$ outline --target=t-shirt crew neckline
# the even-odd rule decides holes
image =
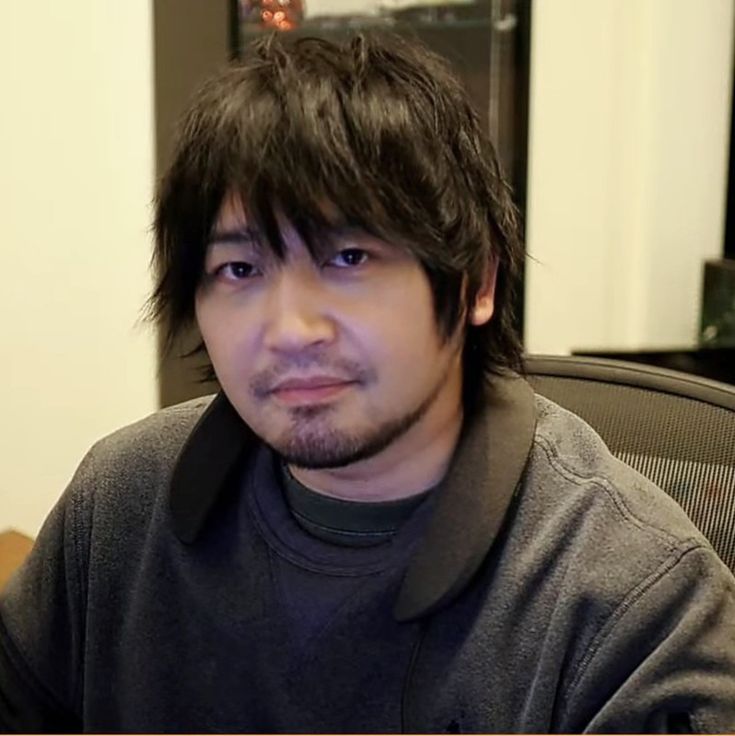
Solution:
[[[409,497],[377,502],[352,501],[328,496],[313,490],[299,481],[282,461],[279,466],[281,484],[289,507],[297,522],[304,530],[323,541],[349,547],[366,547],[388,542],[413,513],[427,498],[433,489]]]
[[[252,471],[245,474],[244,482],[249,511],[260,535],[272,551],[292,563],[307,570],[345,576],[365,575],[379,572],[407,559],[420,539],[435,502],[436,488],[411,500],[415,507],[406,512],[404,504],[398,504],[400,511],[388,510],[387,515],[394,521],[397,516],[406,515],[396,530],[379,544],[363,545],[345,545],[323,539],[309,531],[298,521],[289,504],[282,460],[268,447],[260,446],[253,457]],[[382,514],[382,510],[373,508],[368,513],[369,523]],[[361,502],[349,502],[336,499],[325,499],[341,505],[358,506]],[[323,507],[329,507],[334,514],[335,505],[328,503]],[[310,494],[320,495],[307,488]],[[309,496],[309,504],[315,500]]]

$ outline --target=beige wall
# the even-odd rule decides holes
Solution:
[[[153,129],[150,8],[148,0],[4,0],[0,5],[0,75],[2,94],[0,125],[0,198],[2,209],[0,255],[3,271],[0,292],[0,385],[4,390],[0,440],[3,473],[0,477],[0,529],[10,526],[34,535],[47,512],[65,486],[84,452],[96,438],[155,409],[156,400],[154,336],[150,330],[135,324],[148,290],[149,210],[153,173]]]
[[[721,254],[729,135],[733,16],[733,0],[536,0],[533,8],[528,219],[529,262],[526,296],[526,340],[529,351],[563,353],[575,348],[632,348],[694,345],[698,323],[702,260]]]

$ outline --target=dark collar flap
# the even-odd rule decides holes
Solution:
[[[445,605],[463,589],[485,559],[501,527],[515,490],[519,483],[533,442],[536,420],[533,390],[525,380],[516,376],[494,376],[488,379],[484,405],[466,426],[446,477],[438,490],[439,495],[425,535],[411,560],[393,612],[398,621],[412,620],[432,612]]]
[[[228,481],[247,447],[251,445],[254,436],[221,391],[214,399],[194,427],[181,450],[174,468],[170,488],[170,506],[174,532],[182,542],[191,543],[195,540],[207,517]]]

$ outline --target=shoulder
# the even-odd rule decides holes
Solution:
[[[94,444],[83,461],[81,468],[93,471],[97,477],[118,476],[132,476],[141,472],[158,472],[165,473],[170,470],[191,431],[212,400],[212,396],[206,396],[162,409],[134,423],[117,430]]]
[[[73,515],[77,529],[109,528],[113,523],[116,529],[133,528],[150,517],[153,506],[162,504],[179,454],[192,430],[213,399],[210,395],[162,409],[99,440],[92,446],[79,465],[61,502]]]
[[[599,620],[605,619],[635,591],[655,584],[656,580],[677,578],[686,587],[694,574],[680,575],[688,566],[682,562],[693,554],[724,580],[732,581],[732,576],[703,536],[680,507],[670,496],[632,468],[615,457],[591,427],[578,417],[542,397],[537,397],[537,427],[508,539],[512,555],[523,550],[527,576],[542,570],[571,596],[578,596],[590,604]]]
[[[176,454],[198,420],[212,401],[213,396],[204,396],[162,409],[116,431],[96,442],[90,451],[101,460],[113,461],[121,456],[128,456],[132,453],[135,457],[152,454],[156,456],[169,457],[172,453]]]
[[[84,457],[69,485],[49,514],[24,565],[4,591],[0,603],[0,650],[11,652],[14,666],[29,670],[61,702],[70,708],[79,693],[81,665],[76,644],[83,637],[89,598],[97,595],[102,611],[112,592],[134,573],[131,560],[140,555],[150,526],[165,524],[166,491],[170,475],[181,447],[211,399],[203,398],[159,411],[98,441]],[[0,670],[9,666],[0,660]]]
[[[670,496],[634,469],[613,455],[598,434],[579,417],[545,398],[536,396],[537,424],[529,465],[529,484],[535,488],[537,501],[563,509],[577,508],[601,514],[612,526],[608,532],[618,529],[626,534],[633,534],[640,539],[648,539],[665,548],[691,543],[707,545],[706,541],[681,508]],[[547,485],[553,478],[553,488]]]

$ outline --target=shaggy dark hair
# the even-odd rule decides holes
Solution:
[[[464,367],[466,388],[471,389],[483,373],[521,369],[521,348],[511,309],[521,266],[522,250],[517,214],[494,152],[460,83],[441,58],[420,45],[392,37],[357,35],[341,45],[317,38],[290,39],[275,35],[254,42],[245,60],[225,69],[202,87],[183,117],[171,165],[161,181],[156,201],[154,266],[157,282],[149,303],[151,315],[160,322],[169,348],[182,330],[193,322],[195,293],[202,280],[206,246],[225,195],[239,194],[246,215],[280,259],[285,254],[275,214],[280,211],[297,229],[315,258],[332,224],[324,209],[337,210],[340,219],[412,252],[429,277],[440,334],[447,340],[461,326],[465,328]],[[465,305],[473,302],[488,263],[495,260],[499,267],[493,320],[477,328],[467,323]]]

